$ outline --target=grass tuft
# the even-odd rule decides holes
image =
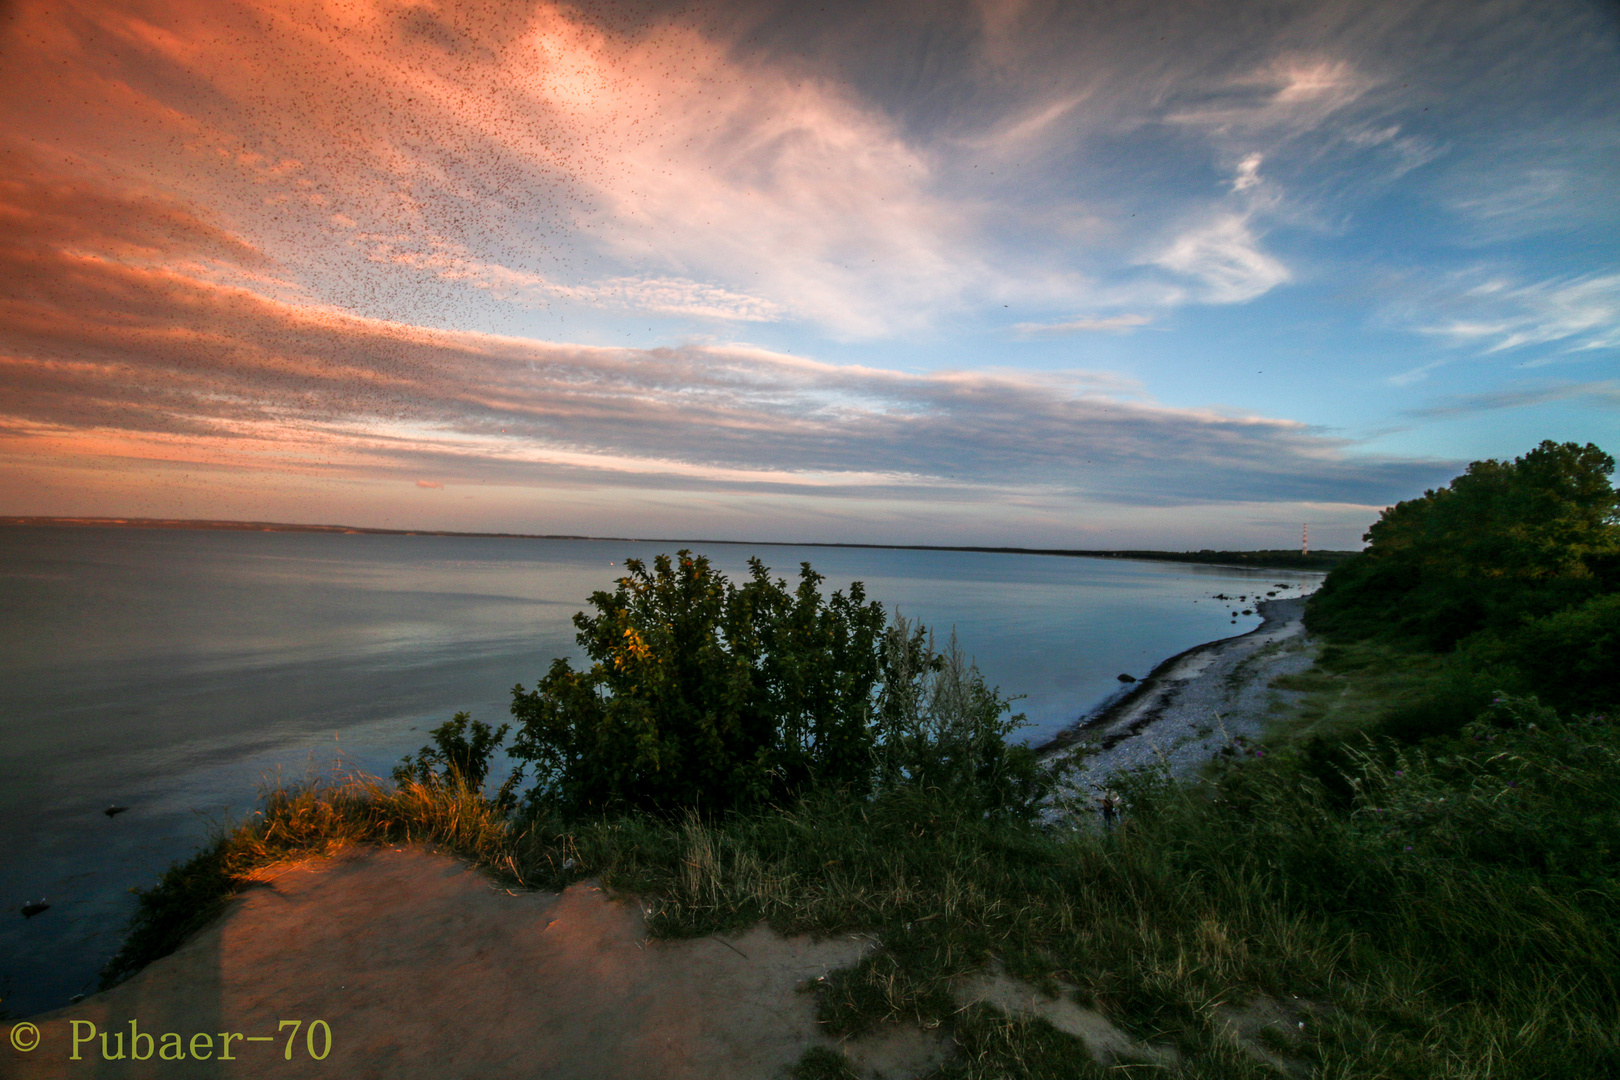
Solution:
[[[788,1073],[793,1080],[862,1080],[845,1055],[826,1047],[817,1046],[807,1050]]]

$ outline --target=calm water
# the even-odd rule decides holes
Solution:
[[[580,659],[570,620],[594,590],[611,588],[627,557],[649,558],[671,546],[615,542],[144,530],[0,528],[0,925],[0,1011],[22,1017],[92,988],[96,971],[117,946],[134,899],[127,893],[194,849],[215,823],[250,810],[265,774],[327,767],[338,755],[379,773],[425,741],[425,731],[463,708],[492,723],[505,719],[513,683],[533,684],[555,655]],[[1032,720],[1023,737],[1037,742],[1083,715],[1117,688],[1117,673],[1143,675],[1160,660],[1197,643],[1250,630],[1258,618],[1232,619],[1212,593],[1251,593],[1281,584],[1314,586],[1319,575],[1037,556],[715,544],[701,550],[736,580],[753,554],[791,581],[803,559],[827,576],[829,590],[863,580],[870,596],[947,634],[953,625],[982,670]],[[16,914],[22,903],[43,898],[53,906],[29,921]],[[113,802],[131,809],[112,819],[100,812]]]

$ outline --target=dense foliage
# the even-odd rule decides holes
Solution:
[[[1028,808],[1036,796],[1038,770],[1027,750],[1005,746],[1004,736],[1019,722],[955,647],[936,653],[925,632],[899,621],[889,628],[881,604],[867,601],[861,583],[823,597],[820,576],[804,563],[795,589],[751,559],[749,580],[737,587],[701,557],[685,550],[652,564],[630,559],[614,593],[593,593],[594,615],[576,614],[577,640],[593,664],[581,672],[559,657],[533,691],[515,687],[512,713],[519,727],[510,754],[535,769],[529,804],[570,814],[636,808],[664,812],[693,807],[714,812],[792,799],[812,789],[840,789],[862,798],[881,786],[902,783],[957,788],[989,809]]]
[[[1525,618],[1548,615],[1620,586],[1620,496],[1609,483],[1615,460],[1595,446],[1546,442],[1515,461],[1478,460],[1449,485],[1386,509],[1364,538],[1369,544],[1363,555],[1332,571],[1312,605],[1311,622],[1318,629],[1364,634],[1390,628],[1434,647],[1447,648],[1480,629],[1511,630]]]
[[[1530,692],[1565,708],[1603,707],[1620,702],[1616,674],[1620,669],[1620,495],[1609,482],[1616,461],[1594,445],[1546,442],[1514,461],[1478,460],[1449,485],[1387,509],[1366,535],[1366,552],[1332,571],[1310,605],[1308,621],[1313,629],[1347,639],[1386,637],[1454,655],[1455,685],[1471,687],[1451,697],[1471,716],[1494,688]]]

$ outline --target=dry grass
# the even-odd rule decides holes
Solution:
[[[140,902],[121,949],[102,970],[102,988],[115,984],[156,959],[171,952],[221,911],[232,896],[251,883],[255,872],[288,860],[324,855],[350,844],[418,842],[440,845],[514,884],[525,883],[514,857],[513,826],[478,792],[453,783],[392,782],[350,771],[292,786],[276,783],[261,793],[263,809],[217,836],[196,855],[166,871],[154,888],[139,891]]]

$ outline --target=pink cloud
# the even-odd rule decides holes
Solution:
[[[617,290],[615,303],[716,318],[789,317],[814,321],[843,336],[878,336],[924,319],[985,272],[965,242],[963,210],[934,195],[931,163],[900,136],[891,121],[825,78],[737,55],[731,44],[673,18],[634,30],[610,29],[569,6],[551,3],[441,11],[383,3],[182,3],[123,8],[81,2],[68,20],[25,5],[7,55],[11,88],[0,101],[8,126],[20,138],[63,148],[121,172],[150,171],[159,184],[204,200],[283,255],[308,260],[315,279],[348,232],[447,239],[469,265],[591,293],[622,274],[578,274],[568,263],[630,257],[645,266],[647,287]],[[18,108],[26,82],[52,88],[53,109]],[[671,287],[700,296],[670,302]],[[381,276],[362,288],[389,289]]]

